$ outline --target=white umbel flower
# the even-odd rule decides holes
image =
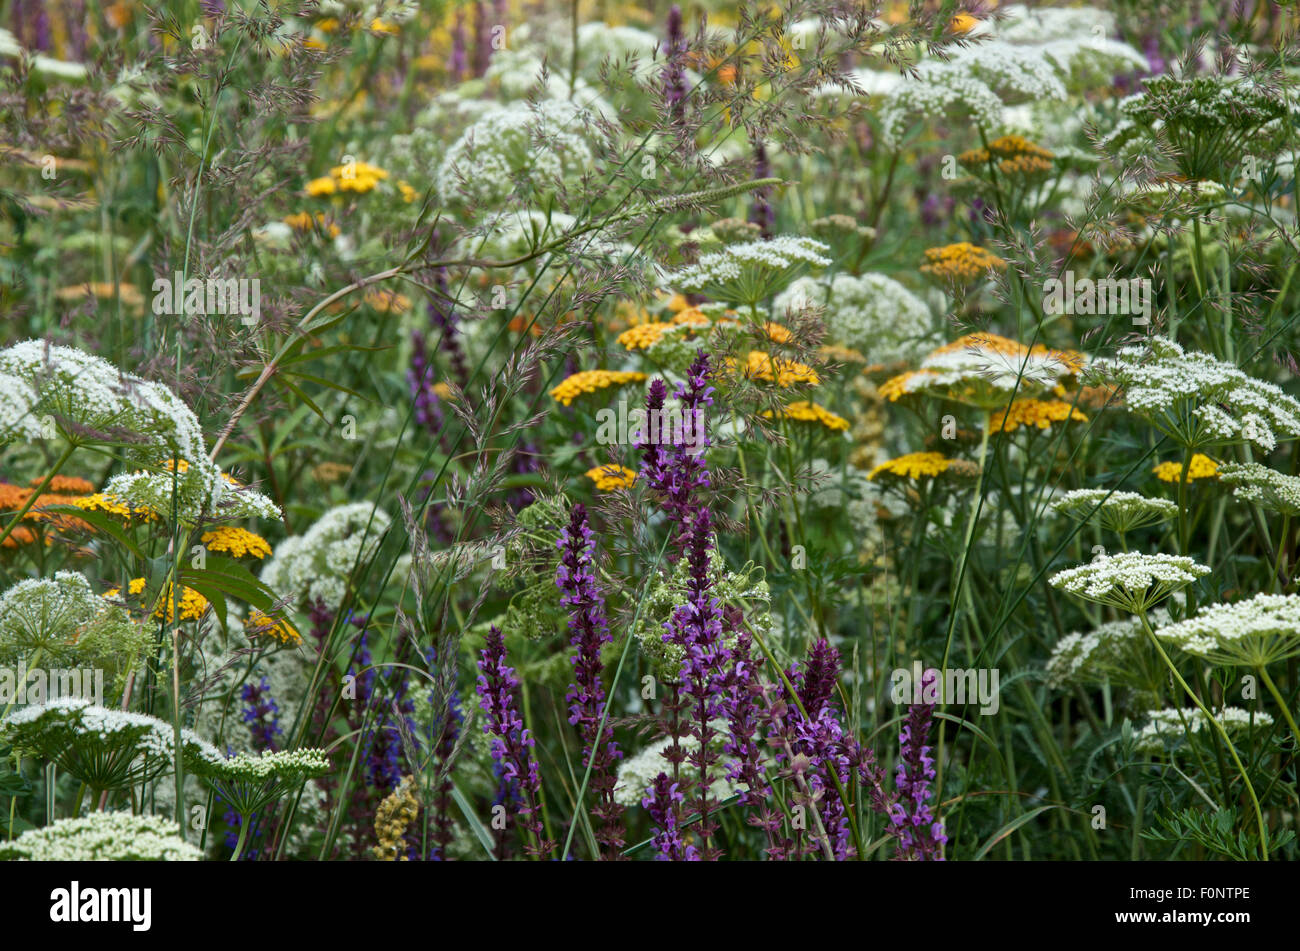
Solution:
[[[707,294],[717,300],[740,304],[754,304],[784,289],[799,272],[808,267],[826,267],[832,262],[825,254],[831,249],[825,243],[804,236],[782,235],[769,240],[730,245],[719,251],[703,255],[696,264],[668,276],[667,282],[682,292]]]
[[[1272,451],[1280,438],[1300,438],[1300,403],[1273,384],[1253,378],[1234,366],[1201,352],[1186,353],[1182,347],[1167,338],[1152,338],[1148,346],[1123,347],[1115,359],[1097,361],[1091,366],[1096,380],[1124,387],[1125,406],[1187,449],[1249,441],[1265,451]]]
[[[869,273],[858,276],[838,273],[829,283],[802,276],[776,298],[773,310],[778,319],[787,311],[797,312],[808,307],[824,307],[828,341],[860,350],[872,361],[886,364],[918,358],[929,343],[933,332],[931,312],[924,302],[900,283],[882,274]]]
[[[1233,603],[1208,606],[1199,611],[1196,616],[1157,630],[1156,636],[1212,663],[1233,666],[1262,667],[1277,661],[1300,655],[1300,595],[1259,594],[1250,599]]]
[[[260,578],[276,594],[295,603],[312,604],[320,600],[327,608],[335,609],[343,602],[353,570],[366,563],[374,553],[392,520],[384,511],[366,503],[350,503],[330,509],[304,534],[287,538],[278,545],[273,558],[263,567]]]
[[[0,860],[55,862],[115,861],[199,861],[202,857],[200,850],[182,840],[175,821],[155,816],[138,816],[125,812],[93,812],[84,817],[61,819],[43,828],[29,830],[13,841],[0,842]]]
[[[1170,594],[1209,573],[1211,569],[1184,556],[1128,552],[1112,555],[1100,555],[1091,562],[1059,572],[1048,580],[1051,585],[1083,599],[1119,607],[1136,614],[1141,613]]]
[[[1137,493],[1096,488],[1072,490],[1050,505],[1057,512],[1083,522],[1094,520],[1104,528],[1121,534],[1176,517],[1178,510],[1177,504],[1168,500],[1145,497]]]
[[[1234,498],[1254,503],[1267,510],[1283,515],[1300,516],[1300,478],[1284,474],[1255,462],[1243,463],[1227,463],[1220,465],[1218,472],[1219,480],[1222,484],[1234,486]]]
[[[1208,728],[1208,721],[1199,708],[1188,708],[1151,711],[1145,724],[1134,735],[1135,750],[1152,755],[1167,753]],[[1215,713],[1215,718],[1230,736],[1243,734],[1253,729],[1265,728],[1272,725],[1273,719],[1268,713],[1249,711],[1234,707],[1227,707]]]

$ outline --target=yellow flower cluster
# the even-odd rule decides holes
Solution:
[[[139,506],[132,509],[115,497],[100,492],[74,500],[71,504],[86,511],[99,511],[118,516],[129,522],[133,517],[145,522],[156,521],[160,516],[148,506]]]
[[[581,395],[610,387],[619,386],[635,382],[642,382],[647,378],[645,373],[630,371],[589,370],[576,373],[568,377],[550,391],[550,395],[563,405],[568,406]]]
[[[764,323],[763,330],[766,336],[775,343],[782,344],[787,343],[792,339],[792,335],[789,329],[782,325],[769,321]]]
[[[636,471],[614,464],[589,469],[585,474],[588,478],[592,479],[598,491],[613,491],[631,487],[637,476]]]
[[[875,479],[878,474],[884,473],[910,479],[919,479],[923,477],[933,477],[943,473],[952,465],[954,461],[937,452],[918,452],[907,454],[881,463],[874,467],[868,475],[868,479]]]
[[[798,401],[790,404],[777,414],[782,418],[808,422],[819,423],[834,431],[847,431],[850,425],[848,420],[833,413],[821,406],[811,401]],[[762,415],[769,418],[773,416],[772,411],[765,411]]]
[[[818,351],[819,356],[829,361],[849,363],[867,364],[867,357],[858,350],[840,345],[831,344],[820,347]]]
[[[1203,454],[1197,453],[1192,456],[1187,482],[1192,482],[1200,479],[1217,478],[1219,468],[1216,462]],[[1152,471],[1160,480],[1169,483],[1178,483],[1182,481],[1182,463],[1178,461],[1167,461],[1154,467]]]
[[[743,374],[746,378],[775,383],[783,389],[799,383],[820,384],[820,378],[814,369],[804,364],[772,355],[761,351],[749,351]],[[727,358],[726,365],[728,369],[734,370],[735,362],[733,358]]]
[[[674,314],[671,321],[674,324],[685,324],[692,327],[701,328],[707,327],[711,324],[709,318],[699,309],[695,307],[687,307]]]
[[[671,328],[673,324],[662,322],[638,323],[620,334],[617,338],[617,342],[628,350],[647,349],[657,343],[662,337],[665,331]]]
[[[198,592],[188,587],[183,587],[180,603],[180,620],[196,620],[202,617],[209,605],[208,600]],[[174,617],[174,599],[173,586],[169,583],[165,592],[160,598],[153,612],[154,618],[163,619],[170,623]],[[144,578],[136,578],[128,582],[128,590],[131,595],[140,595],[145,591],[146,582]],[[120,588],[114,588],[104,593],[103,597],[108,600],[121,600]]]
[[[375,189],[380,181],[389,178],[389,173],[385,170],[362,161],[333,167],[328,176],[319,177],[309,182],[306,187],[307,194],[314,197],[330,196],[342,192],[366,193]]]
[[[262,635],[270,637],[286,645],[297,646],[302,644],[302,637],[288,622],[274,618],[257,609],[252,609],[245,627],[250,636]]]
[[[370,290],[363,295],[364,302],[373,309],[382,313],[403,313],[411,309],[412,303],[409,297],[392,290]]]
[[[296,231],[305,232],[311,231],[318,226],[331,238],[336,237],[341,233],[339,227],[328,220],[322,212],[313,216],[308,212],[301,212],[289,215],[282,219],[284,224],[288,225]]]
[[[1012,402],[1006,410],[993,410],[990,415],[990,433],[1010,432],[1021,426],[1035,426],[1040,429],[1049,429],[1053,423],[1067,420],[1085,422],[1088,417],[1068,402],[1057,400],[1020,399]]]
[[[271,546],[264,538],[243,528],[234,526],[222,526],[202,534],[200,541],[209,551],[227,553],[236,558],[247,555],[260,559],[272,555]]]
[[[926,262],[920,268],[921,272],[945,281],[970,282],[984,276],[990,269],[1002,271],[1007,267],[1006,261],[989,251],[966,242],[953,244],[925,250]]]

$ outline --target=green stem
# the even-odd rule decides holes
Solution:
[[[1261,665],[1257,669],[1263,681],[1277,703],[1292,733],[1293,742],[1300,744],[1300,731],[1284,698],[1265,668]]]
[[[1145,611],[1140,611],[1137,615],[1149,639],[1176,681],[1219,735],[1232,757],[1251,799],[1260,835],[1260,848],[1263,861],[1268,861],[1267,829],[1265,825],[1260,804],[1252,783],[1225,729],[1218,719],[1214,717],[1201,700],[1191,689],[1170,659],[1160,643],[1146,618]]]

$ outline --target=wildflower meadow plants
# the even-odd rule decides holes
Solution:
[[[20,860],[690,861],[1297,860],[1300,705],[1300,305],[1294,8],[1278,4],[1183,4],[1156,17],[1140,5],[836,2],[181,0],[167,4],[0,3],[0,859]]]

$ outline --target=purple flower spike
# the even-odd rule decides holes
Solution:
[[[678,827],[677,818],[684,797],[666,774],[661,772],[641,802],[657,827],[651,841],[656,853],[656,859],[662,861],[699,861],[699,855],[694,846],[686,844]]]
[[[479,673],[477,691],[480,698],[480,707],[487,716],[483,731],[492,735],[492,757],[503,769],[506,782],[513,780],[522,792],[524,803],[519,807],[523,827],[536,840],[525,845],[531,855],[541,855],[551,851],[553,843],[546,841],[539,807],[541,786],[537,763],[532,754],[534,739],[515,710],[515,692],[520,683],[512,667],[507,665],[504,637],[494,625],[490,630],[478,664]]]
[[[905,860],[943,860],[942,847],[948,841],[941,822],[934,816],[930,803],[933,794],[931,786],[936,777],[931,746],[926,746],[935,708],[935,703],[910,704],[906,722],[900,734],[901,758],[897,768],[896,783],[900,799],[891,806],[890,818],[894,834],[899,837],[898,857]],[[922,697],[928,696],[939,674],[931,668],[922,677]]]
[[[562,552],[556,581],[562,593],[561,603],[570,609],[571,643],[576,649],[571,661],[575,678],[566,697],[570,712],[569,722],[579,727],[591,770],[591,787],[598,801],[592,813],[602,821],[595,838],[606,848],[606,858],[617,859],[624,843],[620,820],[623,809],[613,798],[616,777],[613,764],[622,756],[605,713],[606,696],[602,681],[601,647],[612,640],[608,627],[603,596],[592,570],[595,546],[585,507],[580,503],[573,506],[570,523],[561,533],[558,544]],[[606,719],[605,730],[600,729],[602,716]]]

